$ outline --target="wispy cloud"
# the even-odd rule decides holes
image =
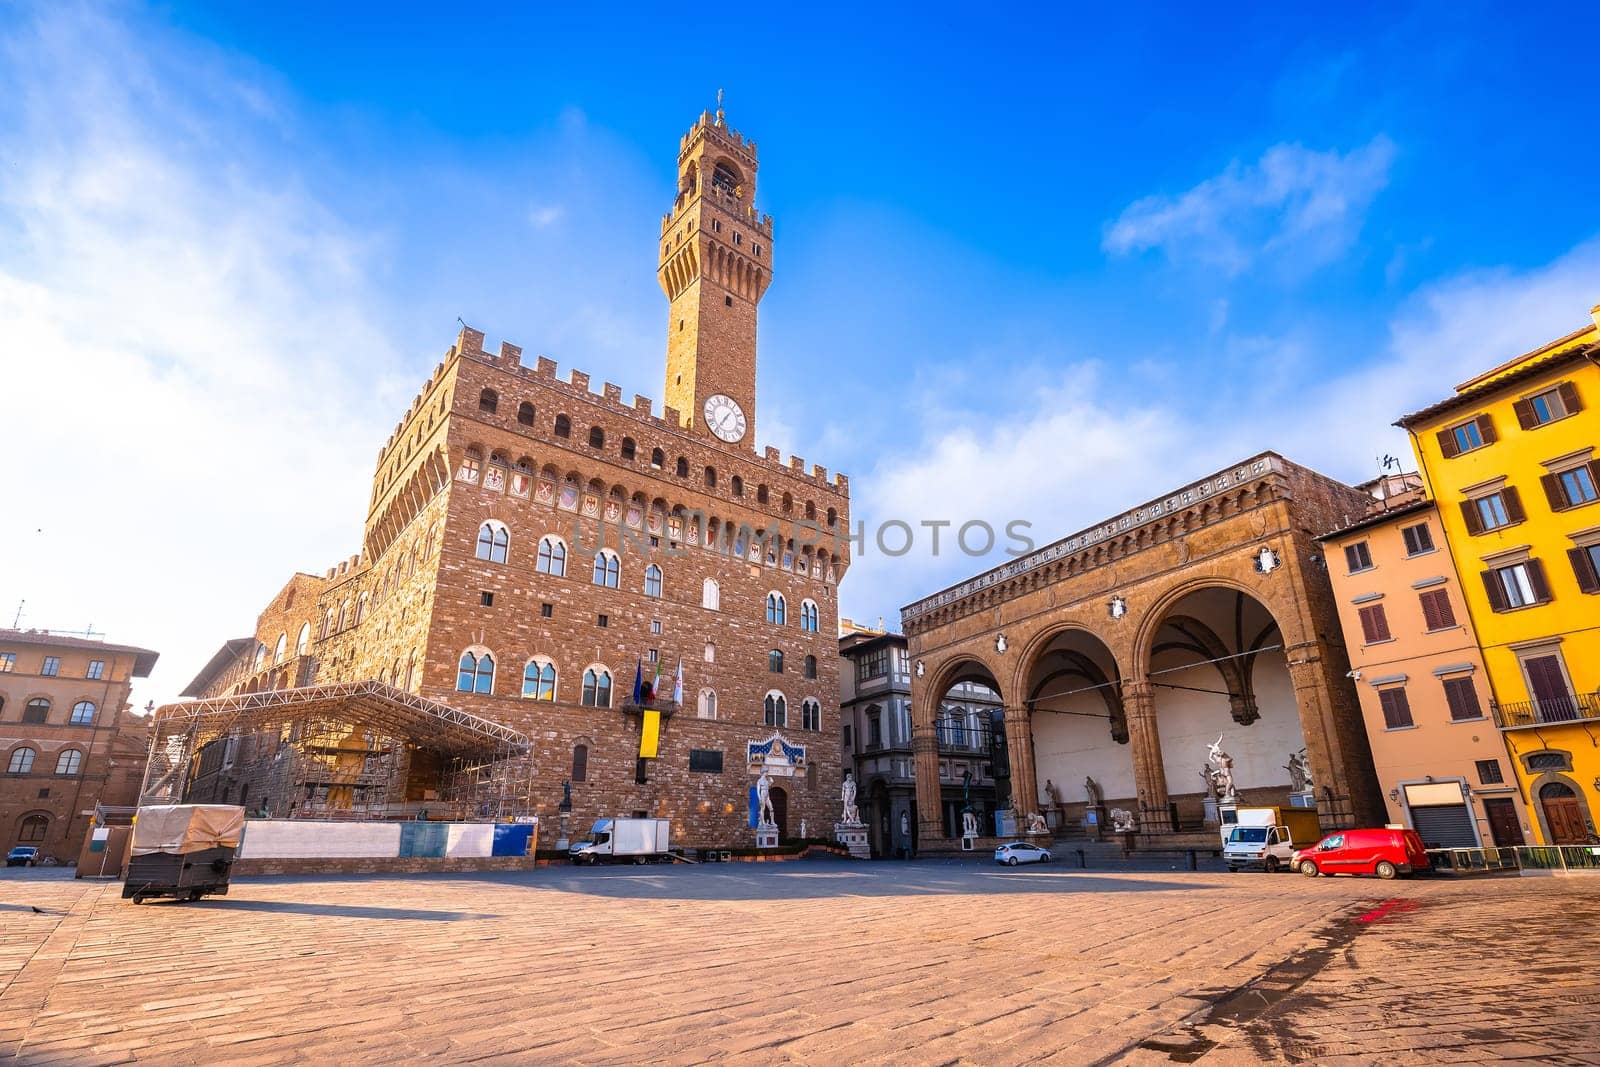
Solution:
[[[11,103],[0,123],[0,156],[11,161],[0,185],[0,344],[7,353],[0,421],[29,457],[9,473],[8,506],[0,528],[0,597],[28,599],[24,624],[74,629],[90,622],[117,640],[148,645],[164,654],[150,695],[169,696],[222,639],[250,629],[256,611],[297,565],[316,567],[355,547],[372,448],[409,394],[379,386],[397,362],[378,299],[364,282],[378,248],[373,240],[346,227],[289,171],[264,172],[249,145],[283,132],[261,89],[192,45],[132,38],[126,27],[90,11],[47,7],[30,23],[14,27],[0,59],[0,91]],[[163,75],[163,68],[188,70],[184,85]]]
[[[1381,358],[1351,370],[1338,352],[1315,350],[1301,354],[1302,374],[1260,376],[1243,394],[1129,405],[1094,366],[1075,366],[1043,378],[1032,368],[996,375],[1008,381],[1029,380],[1032,400],[999,417],[980,408],[978,394],[941,388],[921,398],[929,416],[898,451],[886,455],[852,486],[856,518],[866,521],[869,536],[843,587],[845,614],[893,616],[900,606],[1001,561],[1009,544],[1004,538],[985,559],[962,554],[946,533],[936,554],[925,521],[982,519],[1001,531],[1013,520],[1027,520],[1035,543],[1046,544],[1258,451],[1273,450],[1337,478],[1357,481],[1376,476],[1380,455],[1411,456],[1404,436],[1390,424],[1401,415],[1448,395],[1456,382],[1585,324],[1586,310],[1600,298],[1600,238],[1593,238],[1537,269],[1466,272],[1416,291],[1389,319],[1389,342]],[[906,522],[918,533],[912,552],[891,556],[877,550],[871,530],[888,519]],[[1260,338],[1244,342],[1273,354],[1283,347]]]
[[[1101,247],[1110,254],[1123,256],[1157,249],[1172,262],[1194,264],[1238,275],[1264,259],[1301,273],[1335,259],[1347,249],[1359,233],[1368,206],[1387,183],[1396,148],[1382,135],[1348,153],[1312,150],[1298,144],[1275,144],[1253,165],[1234,161],[1221,173],[1176,196],[1151,195],[1134,202],[1106,227]]]

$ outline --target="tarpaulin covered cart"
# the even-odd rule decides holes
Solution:
[[[122,896],[138,902],[155,896],[195,900],[206,894],[227,894],[230,872],[243,830],[245,812],[242,807],[227,805],[167,805],[139,807],[134,821],[131,851]]]

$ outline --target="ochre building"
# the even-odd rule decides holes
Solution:
[[[938,716],[952,688],[971,680],[998,692],[1003,702],[1003,748],[1018,828],[1043,808],[1056,825],[1077,825],[1090,805],[1090,782],[1106,806],[1134,813],[1141,836],[1161,839],[1178,832],[1217,833],[1207,811],[1207,763],[1213,743],[1229,756],[1240,804],[1290,804],[1293,792],[1312,793],[1324,827],[1370,824],[1384,817],[1322,552],[1314,536],[1366,513],[1370,496],[1266,452],[910,605],[901,613],[912,656],[913,741],[922,848],[948,837]],[[1296,757],[1310,768],[1310,782],[1295,782]]]
[[[1407,430],[1459,571],[1465,602],[1482,649],[1496,723],[1502,731],[1538,844],[1580,845],[1595,842],[1600,808],[1600,600],[1600,339],[1600,307],[1590,312],[1595,322],[1460,384],[1451,396],[1398,422]]]
[[[574,830],[601,816],[644,814],[674,818],[674,840],[687,845],[750,846],[750,790],[762,768],[772,777],[774,812],[784,837],[828,837],[839,809],[837,587],[848,566],[847,478],[756,445],[756,309],[772,277],[773,221],[756,210],[757,145],[729,127],[720,111],[701,115],[679,144],[676,197],[661,223],[657,273],[668,300],[665,407],[540,358],[529,360],[510,342],[487,351],[480,331],[465,327],[378,452],[360,554],[321,576],[297,575],[263,615],[254,637],[226,644],[189,689],[193,697],[370,679],[515,728],[531,739],[523,807],[553,816],[569,781]],[[413,772],[395,805],[427,803]],[[207,790],[226,791],[221,757],[211,757]],[[656,692],[636,694],[640,677]]]
[[[45,631],[0,629],[0,788],[0,850],[28,844],[65,864],[77,858],[97,805],[124,806],[135,804],[144,763],[147,722],[132,712],[128,702],[133,678],[148,677],[159,656],[155,651]]]

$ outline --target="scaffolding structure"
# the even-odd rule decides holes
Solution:
[[[168,704],[156,710],[140,803],[239,802],[253,812],[279,818],[382,818],[508,819],[529,814],[532,771],[530,739],[518,730],[376,681],[360,681],[257,692]]]

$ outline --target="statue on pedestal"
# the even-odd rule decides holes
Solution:
[[[1058,811],[1064,806],[1059,787],[1054,784],[1050,779],[1046,779],[1045,790],[1046,795],[1049,799],[1051,808]]]
[[[1306,749],[1303,748],[1297,752],[1291,754],[1285,768],[1289,772],[1291,780],[1291,791],[1295,793],[1302,793],[1311,791],[1313,787]]]
[[[963,828],[962,837],[975,838],[978,834],[978,821],[975,813],[969,808],[963,811],[962,816]]]
[[[841,788],[842,813],[841,822],[845,824],[859,824],[861,821],[856,801],[857,789],[852,772],[846,772]]]
[[[1235,787],[1232,770],[1234,761],[1232,757],[1221,748],[1222,734],[1216,742],[1208,745],[1208,763],[1213,769],[1213,776],[1218,794],[1224,800],[1235,799]]]
[[[758,826],[762,828],[775,828],[776,824],[770,796],[771,780],[764,768],[757,781],[756,786],[758,805]]]
[[[1033,812],[1028,814],[1027,819],[1027,828],[1026,832],[1031,835],[1036,834],[1046,834],[1048,830],[1044,816],[1038,812]]]
[[[1090,776],[1086,776],[1085,785],[1089,806],[1093,808],[1102,807],[1104,803],[1103,792],[1098,783]]]

